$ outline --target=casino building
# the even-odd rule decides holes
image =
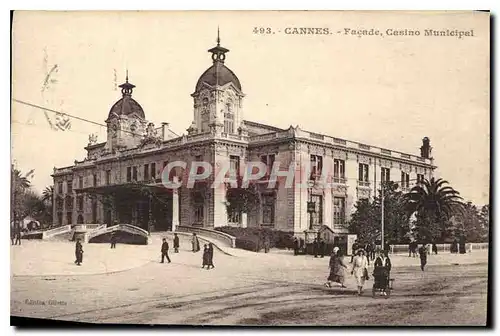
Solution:
[[[134,85],[127,80],[120,86],[122,97],[112,106],[107,115],[107,140],[99,143],[91,136],[86,147],[87,155],[82,161],[75,160],[73,166],[54,168],[54,225],[94,223],[127,223],[149,230],[164,231],[173,229],[176,225],[210,228],[225,226],[258,226],[294,232],[298,235],[309,229],[326,226],[339,235],[348,234],[347,222],[357,200],[374,197],[382,181],[392,180],[399,183],[402,190],[409,190],[415,182],[432,176],[434,168],[429,139],[424,137],[419,156],[338,138],[291,126],[283,128],[263,124],[245,119],[244,108],[245,95],[240,80],[226,65],[226,55],[229,50],[221,46],[219,37],[217,45],[209,50],[213,64],[198,78],[193,94],[193,120],[185,135],[176,135],[166,122],[157,127],[146,119],[146,113],[133,95]],[[287,169],[291,163],[312,166],[307,171],[297,169],[301,181],[308,181],[309,188],[293,186],[289,188],[279,181],[271,189],[266,182],[270,177],[268,173],[255,184],[258,200],[257,206],[245,213],[231,211],[226,197],[227,187],[210,188],[213,176],[188,188],[184,182],[178,190],[164,188],[161,178],[163,168],[172,161],[204,161],[214,166],[225,163],[235,170],[251,161],[263,162],[270,166],[279,161],[280,168]],[[168,177],[183,182],[183,172],[176,169]],[[320,179],[322,173],[333,187],[324,188]],[[308,201],[315,211],[308,213]]]

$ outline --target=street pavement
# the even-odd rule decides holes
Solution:
[[[479,251],[464,255],[441,254],[428,256],[428,266],[425,272],[420,272],[419,259],[401,255],[392,256],[394,284],[394,292],[389,299],[371,297],[372,280],[366,281],[367,290],[362,297],[354,296],[356,285],[352,276],[347,276],[346,289],[325,289],[323,284],[328,274],[328,257],[294,256],[292,251],[273,250],[268,254],[243,251],[236,257],[215,249],[214,257],[215,269],[209,270],[201,269],[202,254],[190,252],[189,237],[181,235],[181,252],[174,255],[170,239],[172,264],[159,264],[162,234],[153,235],[152,245],[138,246],[118,244],[116,249],[111,250],[108,244],[84,244],[84,261],[81,267],[74,264],[74,244],[69,242],[23,241],[23,246],[11,246],[11,314],[17,316],[52,318],[72,321],[121,323],[279,325],[484,325],[486,317],[487,283],[487,251]]]

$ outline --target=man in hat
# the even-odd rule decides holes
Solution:
[[[76,256],[75,264],[79,266],[80,266],[83,261],[83,246],[82,246],[80,238],[78,238],[75,247],[75,258]]]
[[[166,238],[163,238],[163,242],[161,248],[161,263],[164,263],[165,256],[169,264],[171,261],[168,255],[168,251],[169,247],[168,242],[167,243]]]

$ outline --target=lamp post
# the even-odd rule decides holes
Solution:
[[[316,183],[312,180],[308,180],[307,184],[308,186],[309,196],[309,200],[307,204],[307,210],[309,214],[310,220],[310,224],[309,229],[312,230],[313,230],[313,215],[315,212],[315,203],[312,199],[312,191],[315,184]]]

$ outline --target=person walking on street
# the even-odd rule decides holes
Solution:
[[[265,253],[268,253],[270,249],[270,239],[268,235],[265,235],[264,240],[264,249]]]
[[[196,234],[197,233],[193,233],[191,241],[192,245],[192,252],[196,252],[200,251],[200,246],[198,238]]]
[[[356,239],[352,246],[351,260],[350,262],[352,263],[357,250],[360,248],[360,244],[359,244],[357,239]]]
[[[325,247],[325,242],[324,240],[320,238],[319,243],[319,253],[321,258],[324,258],[325,251],[326,245]]]
[[[427,251],[426,244],[422,244],[418,251],[420,256],[420,265],[422,272],[423,270],[424,272],[427,261]]]
[[[205,268],[206,265],[208,270],[209,268],[209,253],[210,255],[209,249],[207,244],[205,244],[204,247],[202,258],[202,268]]]
[[[208,269],[213,268],[215,267],[213,263],[213,256],[214,250],[213,245],[214,244],[210,243],[208,245],[208,254],[209,252],[208,259]]]
[[[16,234],[15,235],[16,239],[15,241],[15,245],[21,245],[21,229],[19,226],[16,230]]]
[[[295,237],[293,242],[294,248],[294,256],[297,256],[299,253],[299,241],[297,237]]]
[[[116,248],[116,242],[117,240],[116,233],[112,233],[111,236],[111,249],[112,249]]]
[[[77,241],[75,247],[75,254],[76,258],[75,263],[76,265],[80,266],[83,261],[83,247],[80,239],[77,239]]]
[[[318,256],[318,250],[319,246],[318,245],[318,241],[316,237],[313,242],[313,253],[315,258],[319,257]]]
[[[15,229],[11,226],[10,234],[11,238],[11,245],[15,245],[14,242],[15,242],[16,234]]]
[[[438,253],[438,251],[437,246],[435,242],[433,242],[432,245],[432,252],[437,255]]]
[[[357,254],[353,260],[353,268],[351,273],[355,278],[357,282],[358,291],[358,295],[361,295],[362,293],[365,280],[368,280],[368,260],[365,255],[365,251],[361,248],[362,249],[358,249]]]
[[[335,282],[340,284],[341,288],[345,288],[344,283],[345,277],[344,272],[347,267],[344,262],[342,253],[338,247],[334,247],[331,256],[329,264],[330,272],[325,285],[327,288],[331,288],[331,282]]]
[[[174,253],[179,253],[179,248],[180,246],[179,242],[179,238],[177,234],[178,233],[174,233],[173,245],[174,249]]]
[[[168,254],[169,246],[168,241],[167,243],[166,238],[163,238],[163,242],[161,248],[161,263],[164,263],[165,257],[167,260],[169,264],[171,261]]]

